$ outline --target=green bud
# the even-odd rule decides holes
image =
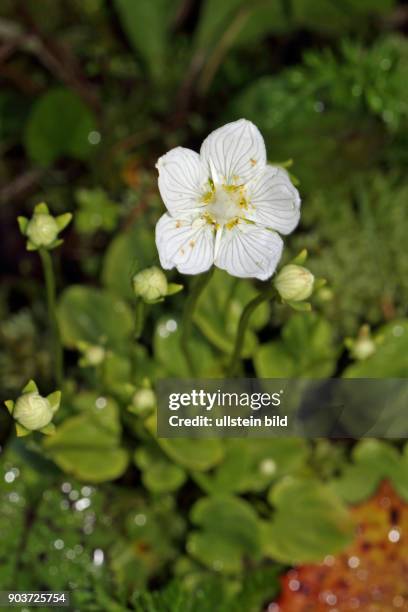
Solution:
[[[154,391],[151,389],[144,388],[146,389],[140,389],[136,391],[132,399],[132,403],[134,407],[142,411],[148,410],[154,408],[156,404],[156,397]]]
[[[370,327],[367,325],[363,325],[360,329],[357,338],[353,340],[351,339],[346,339],[346,345],[350,348],[350,352],[353,358],[361,361],[366,359],[375,353],[377,347],[375,342],[371,335]]]
[[[294,264],[288,264],[281,269],[274,282],[276,288],[283,300],[296,302],[305,300],[312,294],[314,285],[314,275],[306,268],[302,266]]]
[[[31,379],[24,388],[21,395],[15,403],[13,400],[6,400],[5,404],[9,412],[15,421],[17,436],[27,436],[30,432],[38,430],[47,435],[54,433],[55,427],[52,421],[53,416],[60,406],[61,395],[61,391],[54,391],[45,398],[40,395],[36,383]]]
[[[43,397],[37,392],[33,392],[29,393],[25,393],[18,398],[14,407],[13,416],[16,421],[25,428],[30,431],[39,430],[48,425],[51,421],[54,413],[51,404],[48,399]]]
[[[38,247],[49,246],[56,240],[59,230],[58,225],[54,217],[48,214],[41,214],[34,214],[32,218],[28,223],[26,231],[26,235],[34,245]]]
[[[65,213],[55,217],[51,215],[48,206],[43,202],[35,206],[33,215],[31,219],[21,216],[17,218],[18,223],[21,233],[28,238],[26,246],[27,250],[32,251],[43,249],[50,250],[60,245],[63,241],[58,238],[58,234],[69,224],[72,218],[72,213]]]
[[[164,273],[160,268],[154,266],[137,273],[133,278],[133,287],[135,294],[146,302],[151,303],[158,301],[166,296],[168,291],[168,285],[166,277]]]
[[[96,366],[101,364],[104,360],[106,355],[106,351],[103,347],[95,345],[91,345],[86,348],[84,354],[84,358],[89,366]]]

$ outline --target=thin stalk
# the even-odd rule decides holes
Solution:
[[[56,311],[56,289],[55,276],[51,257],[49,252],[45,249],[39,249],[39,253],[42,263],[43,271],[45,279],[47,301],[48,315],[51,327],[53,347],[53,352],[55,364],[55,380],[58,387],[61,387],[63,379],[63,352]]]
[[[213,267],[207,272],[199,275],[194,279],[194,283],[186,301],[183,315],[180,341],[180,345],[184,355],[191,375],[195,377],[196,370],[189,344],[189,341],[192,333],[193,319],[194,313],[199,297],[211,278],[213,271]]]
[[[135,340],[139,340],[142,334],[145,318],[146,310],[145,303],[139,298],[136,303],[135,314]]]
[[[233,377],[238,367],[240,361],[246,333],[251,316],[258,306],[272,297],[274,289],[269,286],[266,290],[260,293],[246,305],[241,314],[239,322],[234,346],[227,369],[226,377]]]

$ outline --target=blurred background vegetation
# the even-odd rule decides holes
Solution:
[[[34,205],[45,200],[54,214],[72,211],[75,218],[53,258],[58,272],[59,320],[66,353],[66,377],[57,438],[16,441],[7,411],[0,412],[1,475],[0,482],[0,588],[74,589],[76,609],[151,612],[260,611],[279,594],[278,576],[291,564],[317,561],[344,548],[351,537],[348,506],[372,496],[381,480],[390,478],[397,493],[408,500],[408,453],[401,446],[372,441],[353,444],[283,440],[180,443],[155,440],[139,391],[151,387],[158,376],[187,376],[188,368],[178,347],[178,324],[190,279],[169,275],[187,289],[150,310],[140,343],[133,342],[134,304],[130,279],[135,271],[157,262],[153,228],[163,208],[158,192],[155,161],[170,148],[181,144],[195,149],[213,128],[242,116],[255,122],[265,138],[270,163],[288,164],[303,198],[302,224],[286,242],[285,262],[307,247],[309,269],[329,282],[315,297],[313,314],[292,313],[283,305],[258,310],[246,340],[244,373],[254,376],[408,376],[408,234],[406,169],[408,160],[408,8],[395,0],[101,0],[2,0],[0,13],[0,201],[2,282],[0,289],[0,400],[16,397],[31,377],[46,391],[53,390],[49,335],[41,268],[37,255],[27,253],[16,222],[17,215],[31,216]],[[242,307],[255,293],[254,284],[216,273],[200,302],[193,341],[199,374],[222,377]],[[366,323],[372,329],[373,353],[365,359],[353,347]],[[288,510],[294,506],[310,509],[301,516]]]

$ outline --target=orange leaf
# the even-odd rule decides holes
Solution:
[[[408,504],[399,498],[388,482],[384,482],[374,497],[350,510],[357,524],[356,536],[353,542],[345,552],[335,557],[330,555],[320,564],[303,565],[289,571],[282,579],[282,592],[279,600],[269,606],[268,612],[385,612],[408,611]]]

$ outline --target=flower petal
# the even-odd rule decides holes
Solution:
[[[277,233],[268,229],[241,221],[233,228],[224,230],[215,262],[216,266],[227,271],[231,275],[244,278],[251,277],[266,280],[273,274],[280,259],[284,242]]]
[[[182,219],[177,220],[166,213],[159,220],[156,226],[156,243],[159,254],[161,266],[165,269],[177,268],[180,273],[187,274],[198,274],[209,269],[214,264],[214,232],[212,226],[198,218]]]
[[[199,201],[205,190],[206,184],[208,184],[209,175],[204,164],[201,163],[200,156],[196,152],[186,148],[180,147],[176,147],[163,156],[159,158],[156,166],[159,172],[159,176],[158,183],[161,196],[168,210],[171,214],[175,214],[192,211],[203,206],[203,203]]]
[[[264,141],[257,127],[252,123],[244,119],[227,124],[211,133],[204,141],[201,147],[200,154],[202,160],[210,172],[215,183],[240,184],[246,183],[264,169],[266,162],[266,153]]]
[[[294,230],[298,223],[300,218],[300,210],[301,200],[298,192],[291,182],[288,174],[284,169],[271,166],[266,166],[262,174],[247,186],[247,197],[251,205],[246,216],[257,224],[274,229],[283,234],[288,234]]]

